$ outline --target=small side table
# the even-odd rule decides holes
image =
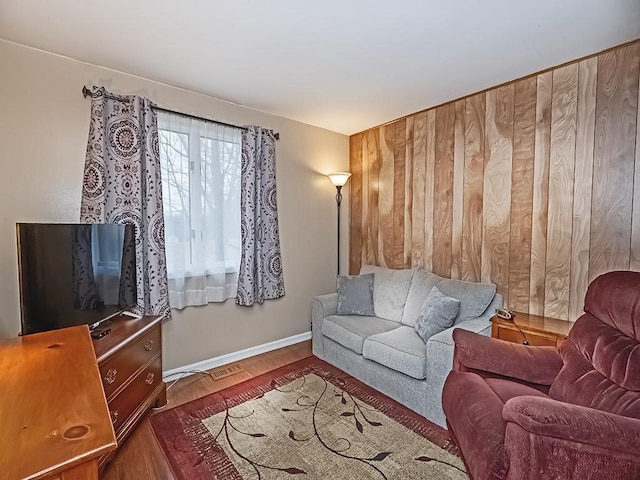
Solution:
[[[492,317],[492,337],[516,343],[522,343],[526,339],[530,345],[541,346],[554,346],[558,347],[566,340],[573,323],[568,321],[535,315],[526,313],[515,312],[515,318],[514,319],[517,326],[513,322],[502,319],[496,316]],[[520,332],[517,327],[520,327],[523,333]]]

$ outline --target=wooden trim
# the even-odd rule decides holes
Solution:
[[[238,362],[256,356],[304,342],[311,339],[312,335],[311,331],[307,331],[302,333],[238,351],[233,353],[226,354],[176,368],[171,369],[163,372],[163,381],[170,382],[193,375],[196,371],[211,370],[221,366]]]

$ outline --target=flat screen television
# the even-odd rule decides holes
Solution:
[[[17,237],[21,310],[21,326],[23,335],[83,324],[95,327],[101,322],[136,305],[136,274],[135,233],[133,225],[98,224],[63,224],[17,223]]]

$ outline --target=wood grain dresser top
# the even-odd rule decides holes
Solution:
[[[84,325],[25,336],[0,345],[0,477],[8,479],[36,479],[59,472],[115,449],[116,441],[100,379],[97,363],[88,327]]]

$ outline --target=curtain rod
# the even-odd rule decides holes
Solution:
[[[241,126],[236,125],[227,123],[198,116],[181,112],[160,107],[154,106],[154,110],[177,115],[198,120],[210,122],[220,125],[228,127],[242,130],[246,130],[246,128]],[[85,98],[92,95],[91,90],[85,86],[83,86],[82,93]],[[112,95],[106,94],[107,98],[117,99],[120,98]],[[280,135],[277,131],[274,135],[275,139],[279,140]]]

